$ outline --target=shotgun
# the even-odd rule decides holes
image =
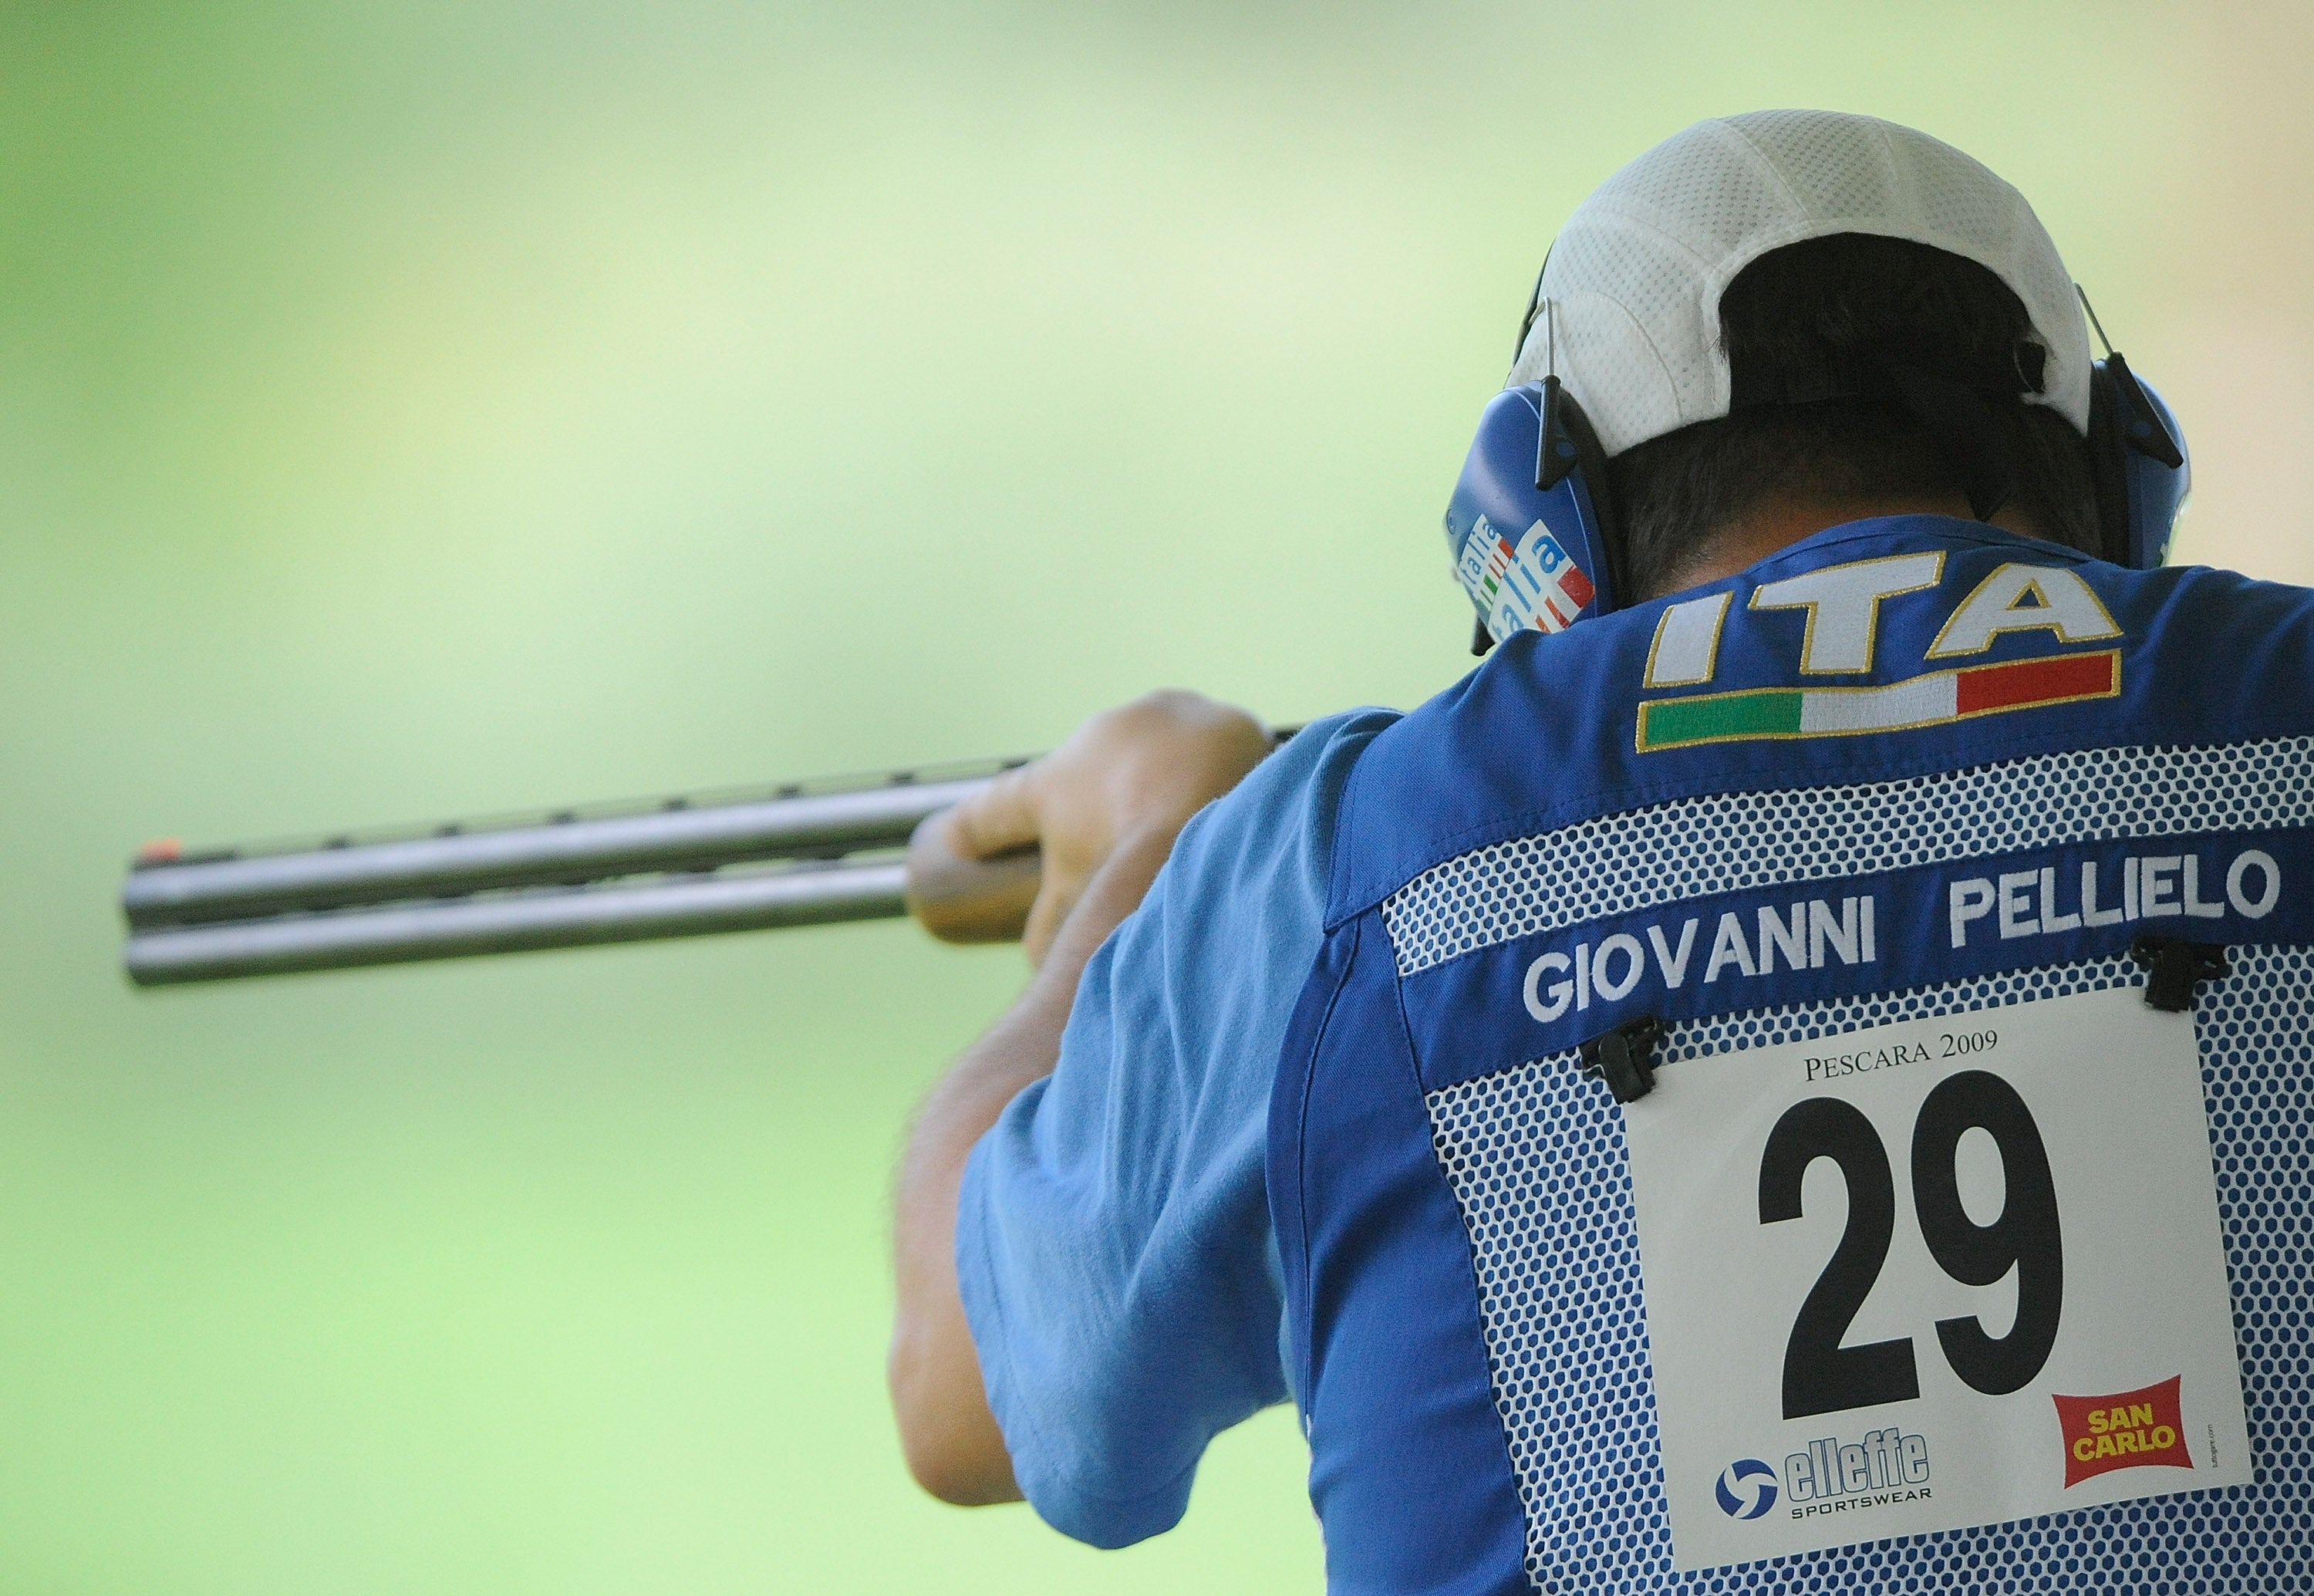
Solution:
[[[951,852],[931,821],[1028,758],[1018,757],[757,789],[521,815],[428,827],[189,852],[172,841],[150,843],[137,852],[121,888],[125,972],[138,987],[911,915],[940,939],[958,942],[1018,940],[1039,885],[1039,858],[1034,846],[983,860]]]

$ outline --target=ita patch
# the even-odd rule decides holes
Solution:
[[[1882,611],[1890,604],[1929,602],[1907,596],[1937,588],[1946,570],[1943,552],[1921,552],[1846,562],[1762,584],[1752,591],[1749,612],[1794,612],[1800,619],[1796,683],[1645,700],[1638,707],[1634,745],[1642,754],[1713,744],[1880,734],[1948,725],[1979,717],[2119,696],[2123,676],[2120,649],[2071,648],[2119,639],[2123,632],[2089,583],[2071,569],[2009,561],[1998,566],[1959,599],[1925,647],[1921,670],[1889,681],[1853,685],[1840,680],[1880,669]],[[1718,674],[1721,643],[1735,595],[1722,591],[1668,605],[1660,615],[1641,681],[1643,690],[1708,687]],[[2049,647],[2032,657],[1985,659],[1998,641],[2024,636]]]

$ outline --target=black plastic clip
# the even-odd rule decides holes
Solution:
[[[1581,463],[1581,450],[1568,417],[1569,399],[1555,374],[1542,379],[1535,480],[1537,491],[1549,492]]]
[[[2105,363],[2127,412],[2123,421],[2128,446],[2174,470],[2185,465],[2185,456],[2122,356],[2109,350]]]
[[[2184,1012],[2191,1010],[2195,983],[2224,979],[2230,972],[2222,946],[2142,934],[2132,943],[2131,958],[2151,972],[2144,1000],[2149,1007],[2167,1012]]]
[[[1642,1015],[1612,1028],[1579,1045],[1583,1074],[1603,1080],[1617,1102],[1628,1104],[1650,1093],[1655,1086],[1653,1051],[1666,1031],[1664,1020],[1653,1015]]]

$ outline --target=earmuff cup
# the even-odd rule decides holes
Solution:
[[[1472,652],[1476,654],[1526,628],[1556,632],[1580,619],[1614,610],[1623,603],[1621,540],[1612,524],[1604,455],[1581,407],[1554,379],[1505,389],[1488,401],[1444,518],[1444,530],[1457,575],[1479,615]]]

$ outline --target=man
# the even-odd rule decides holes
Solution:
[[[1067,1534],[1118,1546],[1170,1527],[1211,1435],[1289,1395],[1303,1413],[1333,1590],[1460,1592],[1592,1589],[2283,1588],[2302,1579],[2313,1509],[2305,1219],[2314,1200],[2314,595],[2158,564],[2184,472],[2167,423],[2115,358],[2094,369],[2068,276],[2023,198],[1956,150],[1871,119],[1780,111],[1701,124],[1638,159],[1586,201],[1553,245],[1506,392],[1490,408],[1448,521],[1459,571],[1497,649],[1469,679],[1410,716],[1360,711],[1305,728],[1276,754],[1250,717],[1179,694],[1109,713],[953,818],[961,851],[1043,844],[1029,991],[929,1098],[901,1169],[892,1389],[911,1468],[946,1501],[1029,1500]]]

